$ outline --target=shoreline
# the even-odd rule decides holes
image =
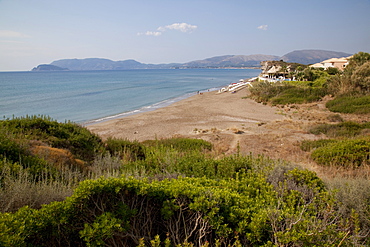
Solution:
[[[122,118],[137,114],[148,112],[169,106],[172,104],[183,100],[196,95],[206,93],[217,91],[217,94],[230,92],[235,93],[240,90],[253,85],[249,84],[254,81],[258,77],[252,77],[254,78],[241,79],[237,82],[231,83],[227,85],[218,86],[207,89],[202,89],[195,92],[189,92],[179,96],[163,100],[159,102],[153,104],[129,111],[120,113],[113,115],[100,118],[96,119],[89,120],[81,123],[81,125],[85,127],[94,124],[96,124],[111,120]],[[243,84],[240,85],[241,80]],[[235,86],[235,89],[232,87]]]
[[[221,93],[211,92],[195,95],[162,108],[151,111],[90,125],[85,128],[98,135],[104,140],[114,138],[142,142],[146,140],[151,140],[182,137],[180,138],[202,139],[211,143],[214,147],[213,152],[217,155],[247,154],[262,155],[274,159],[281,159],[289,161],[320,173],[320,168],[311,161],[309,154],[301,149],[299,143],[303,140],[316,140],[320,138],[306,130],[313,124],[327,120],[331,113],[325,110],[325,101],[311,103],[292,108],[265,105],[248,98],[249,92],[248,87],[234,93],[227,92]]]
[[[192,97],[200,93],[212,92],[220,90],[220,89],[225,86],[218,86],[220,87],[215,87],[208,89],[202,90],[195,92],[191,92],[183,94],[183,95],[167,99],[154,103],[150,105],[144,106],[137,109],[132,110],[112,115],[96,119],[94,119],[82,122],[80,124],[85,127],[96,124],[116,119],[125,118],[134,115],[148,112],[157,110],[158,109],[167,107],[173,104],[186,99],[190,97]]]
[[[152,111],[141,112],[136,114],[107,120],[102,122],[93,123],[86,126],[89,130],[99,135],[104,139],[110,138],[120,138],[135,141],[144,141],[150,139],[155,139],[168,138],[176,136],[191,137],[195,137],[200,134],[211,133],[226,134],[241,131],[245,133],[247,129],[252,129],[265,124],[278,120],[284,120],[284,116],[276,114],[276,108],[258,103],[250,99],[243,99],[248,93],[248,89],[245,88],[235,93],[224,92],[218,95],[215,91],[205,92],[188,97],[164,107],[158,108]]]
[[[165,100],[173,102],[178,100],[177,97],[184,98],[184,94],[195,93],[199,90],[203,91],[222,86],[234,81],[255,76],[259,70],[238,70],[218,69],[210,70],[201,69],[197,70],[145,70],[99,71],[75,71],[71,73],[51,72],[46,74],[42,73],[31,73],[26,75],[18,72],[1,76],[0,79],[4,79],[4,89],[1,94],[1,102],[4,109],[2,113],[5,118],[21,117],[28,115],[44,115],[52,117],[56,121],[63,122],[70,121],[83,126],[106,119],[110,119],[148,110],[148,108],[158,108],[157,104]],[[29,83],[24,84],[25,77]],[[44,90],[33,90],[39,87]]]

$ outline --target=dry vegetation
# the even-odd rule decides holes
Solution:
[[[313,103],[301,104],[292,104],[288,106],[281,106],[276,114],[283,114],[288,118],[284,120],[280,120],[265,124],[258,123],[253,127],[245,127],[241,126],[230,129],[220,130],[199,130],[193,135],[186,136],[193,138],[200,138],[212,142],[217,153],[222,154],[234,154],[238,152],[245,154],[262,154],[275,159],[280,159],[296,163],[307,169],[313,170],[326,177],[333,177],[336,169],[335,176],[354,174],[363,177],[368,178],[370,170],[364,166],[354,169],[347,169],[342,167],[334,166],[330,168],[317,165],[310,157],[310,152],[303,151],[300,147],[302,141],[307,140],[315,140],[327,138],[324,134],[316,135],[310,133],[310,128],[316,125],[323,124],[336,124],[343,121],[352,121],[361,123],[370,121],[370,114],[357,115],[351,114],[334,113],[328,110],[324,105],[332,98],[326,97],[322,101]],[[366,131],[362,134],[369,135]]]

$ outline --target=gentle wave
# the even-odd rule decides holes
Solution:
[[[222,87],[215,87],[207,90],[203,90],[195,92],[187,93],[181,96],[172,98],[155,103],[151,105],[145,106],[135,110],[125,112],[114,115],[92,120],[82,123],[83,126],[86,126],[94,124],[103,122],[114,119],[122,118],[133,115],[137,114],[151,111],[168,106],[172,104],[188,98],[195,95],[199,92],[204,92],[209,91],[207,92],[215,91],[219,90]]]
[[[27,115],[41,115],[48,116],[60,122],[71,121],[81,124],[89,124],[127,116],[164,107],[200,92],[217,90],[219,86],[224,86],[241,78],[251,78],[260,72],[258,70],[196,69],[190,70],[138,70],[116,71],[81,71],[37,73],[29,72],[0,72],[0,116],[6,118],[19,117]]]

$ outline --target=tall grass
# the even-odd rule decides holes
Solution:
[[[250,89],[251,95],[252,98],[259,102],[270,103],[274,105],[279,104],[299,104],[312,102],[317,101],[326,95],[327,91],[325,87],[321,86],[312,86],[315,84],[312,82],[301,82],[299,83],[295,82],[291,82],[277,83],[273,84],[266,82],[260,82]]]
[[[4,160],[0,162],[0,180],[1,178],[0,187],[0,212],[13,212],[26,205],[33,208],[40,208],[43,204],[47,204],[53,201],[62,201],[68,196],[72,195],[73,190],[81,179],[81,175],[77,173],[73,173],[69,170],[59,177],[57,178],[52,178],[48,173],[40,174],[41,178],[35,179],[34,175],[30,173],[28,169],[13,164]]]
[[[359,123],[348,121],[336,124],[321,124],[313,126],[309,129],[309,132],[316,135],[323,134],[324,134],[328,137],[333,138],[343,137],[348,138],[358,136],[363,134],[361,133],[367,132],[370,128],[370,122],[360,123]]]
[[[66,165],[65,169],[60,169],[54,174],[40,172],[36,180],[28,168],[24,168],[21,164],[4,159],[0,162],[1,168],[0,178],[2,182],[0,192],[2,198],[7,198],[0,207],[0,211],[14,211],[19,208],[26,205],[31,207],[38,208],[43,204],[61,200],[72,193],[73,189],[77,187],[78,183],[87,179],[96,179],[100,177],[133,177],[139,179],[159,180],[183,177],[205,177],[219,179],[235,177],[236,172],[252,170],[266,171],[276,162],[266,157],[260,156],[255,157],[251,155],[247,156],[237,155],[215,159],[210,151],[210,143],[200,140],[182,139],[176,138],[174,139],[149,141],[144,144],[135,142],[115,140],[106,145],[112,149],[116,147],[116,152],[106,152],[96,155],[95,159],[83,170],[69,169]],[[141,148],[139,153],[132,152],[127,150],[130,145]],[[132,156],[137,154],[140,158]]]
[[[159,146],[170,147],[178,150],[187,151],[193,150],[204,151],[210,151],[212,148],[212,144],[208,142],[201,139],[176,138],[169,138],[171,139],[152,140],[148,140],[143,142],[144,145],[157,147]]]
[[[352,237],[354,243],[357,238],[363,237],[370,238],[370,207],[369,209],[370,201],[370,180],[367,178],[356,177],[352,178],[337,177],[337,178],[326,179],[324,180],[329,189],[334,192],[335,197],[338,202],[338,211],[343,218],[348,219],[352,218],[356,218],[359,224],[356,234]]]
[[[326,106],[330,111],[335,112],[343,113],[360,114],[369,114],[370,112],[370,95],[356,95],[354,96],[339,96],[337,97],[333,100],[326,103]]]

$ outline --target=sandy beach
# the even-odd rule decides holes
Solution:
[[[328,110],[324,105],[331,97],[326,97],[322,101],[305,104],[299,104],[277,107],[265,105],[246,98],[250,91],[246,88],[234,93],[224,93],[218,94],[214,91],[196,95],[173,104],[169,106],[152,111],[111,120],[87,126],[90,130],[105,139],[110,137],[141,141],[153,139],[176,137],[197,138],[212,142],[215,154],[220,156],[234,154],[239,152],[243,155],[263,155],[275,159],[280,159],[288,161],[314,171],[322,175],[329,176],[324,168],[317,165],[311,160],[309,152],[305,152],[300,149],[300,143],[304,140],[313,140],[323,138],[309,133],[309,128],[316,124],[328,122],[333,113]],[[369,121],[369,116],[356,116],[349,114],[340,114],[345,121]]]
[[[235,93],[224,93],[218,94],[214,91],[196,95],[155,111],[147,112],[86,126],[93,132],[105,139],[111,137],[140,141],[173,137],[201,138],[213,143],[219,153],[230,154],[236,152],[238,145],[242,153],[266,154],[273,158],[277,158],[291,154],[293,160],[302,160],[302,153],[296,143],[303,139],[316,138],[302,129],[302,122],[296,123],[289,114],[282,109],[261,104],[249,99],[245,98],[248,94],[248,89],[243,89]]]
[[[219,94],[216,91],[201,93],[173,104],[169,106],[152,111],[129,116],[123,118],[115,119],[91,125],[87,128],[104,138],[113,137],[142,141],[150,139],[163,138],[167,138],[175,136],[192,136],[210,131],[226,132],[238,129],[241,130],[249,127],[253,127],[280,119],[284,119],[284,116],[276,114],[276,108],[271,107],[260,104],[252,100],[243,98],[247,95],[247,90],[245,89],[232,94],[228,92]]]

